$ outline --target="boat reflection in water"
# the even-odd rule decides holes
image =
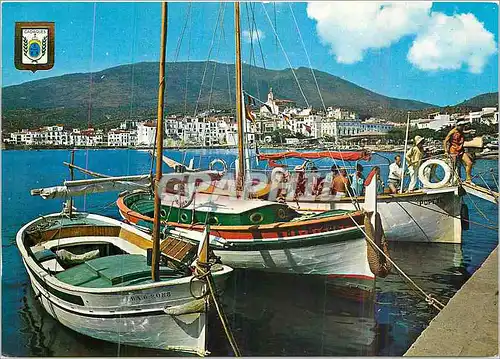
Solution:
[[[235,270],[233,278],[229,279],[223,298],[229,321],[242,352],[249,356],[284,356],[301,355],[305,356],[360,355],[375,355],[374,291],[361,301],[340,296],[337,288],[332,287],[326,276],[314,276],[272,273],[248,270]],[[230,348],[226,348],[223,339],[213,339],[224,346],[215,349],[215,355],[230,355]]]
[[[377,355],[388,356],[403,355],[437,313],[437,310],[432,307],[420,296],[418,291],[393,269],[391,274],[383,279],[377,279],[376,287],[375,315],[377,338]],[[424,291],[445,305],[471,275],[466,272],[461,245],[452,244],[392,242],[390,246],[391,257],[406,274]]]
[[[253,356],[373,356],[377,355],[398,356],[403,355],[438,311],[429,306],[394,269],[385,279],[377,278],[374,292],[345,291],[340,293],[326,277],[269,273],[249,270],[235,270],[233,277],[228,280],[223,300],[233,332],[244,355]],[[464,272],[461,246],[446,244],[391,243],[391,257],[423,290],[442,302],[446,303],[466,281],[468,276]],[[215,355],[230,355],[230,349],[226,345],[221,330],[212,330],[211,344]]]

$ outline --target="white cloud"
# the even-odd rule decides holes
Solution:
[[[253,41],[254,42],[258,41],[259,38],[261,42],[265,37],[265,33],[262,31],[258,29],[256,29],[251,32],[246,30],[243,31],[242,34],[245,41],[249,43]]]
[[[392,2],[336,1],[334,2],[309,2],[307,6],[307,13],[309,18],[316,20],[317,24],[317,31],[321,41],[330,48],[330,52],[335,55],[338,62],[349,64],[361,61],[366,50],[388,47],[399,40],[404,36],[412,34],[427,23],[432,2]]]
[[[416,37],[406,57],[413,65],[422,70],[457,69],[466,64],[470,72],[477,73],[481,72],[489,56],[496,52],[496,44],[493,37],[476,18],[473,14],[459,14],[450,16],[437,12],[431,12],[432,2],[384,2],[350,1],[335,1],[331,2],[309,2],[307,6],[307,16],[317,22],[316,29],[321,42],[330,48],[330,52],[339,63],[351,64],[362,61],[367,50],[386,48],[399,41],[406,36]]]
[[[494,54],[497,50],[493,34],[487,31],[484,27],[473,14],[458,14],[451,17],[441,13],[432,13],[429,25],[424,31],[418,34],[409,51],[407,57],[410,62],[418,68],[422,70],[460,69],[464,65],[468,66],[469,71],[473,73],[481,73],[487,61],[488,57]]]

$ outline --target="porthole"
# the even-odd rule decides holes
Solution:
[[[250,215],[250,220],[253,224],[257,224],[262,222],[264,217],[263,216],[261,213],[257,212],[254,213]]]
[[[210,216],[208,220],[208,224],[213,225],[218,225],[219,223],[218,218],[215,216]]]
[[[282,220],[286,218],[286,213],[285,209],[281,208],[280,207],[277,211],[277,217]]]
[[[162,218],[166,218],[167,214],[165,210],[166,209],[161,209],[160,212],[160,217]]]
[[[180,218],[182,222],[188,222],[188,214],[184,212],[182,214],[181,212]]]

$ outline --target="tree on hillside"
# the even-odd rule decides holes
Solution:
[[[284,144],[285,142],[285,138],[290,137],[294,137],[290,129],[276,129],[269,134],[271,137],[273,143],[278,144]]]

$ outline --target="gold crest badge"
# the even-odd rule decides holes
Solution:
[[[52,68],[54,64],[55,30],[55,26],[53,22],[16,22],[15,27],[15,67],[20,70],[29,70],[34,72],[38,70],[48,70]]]

